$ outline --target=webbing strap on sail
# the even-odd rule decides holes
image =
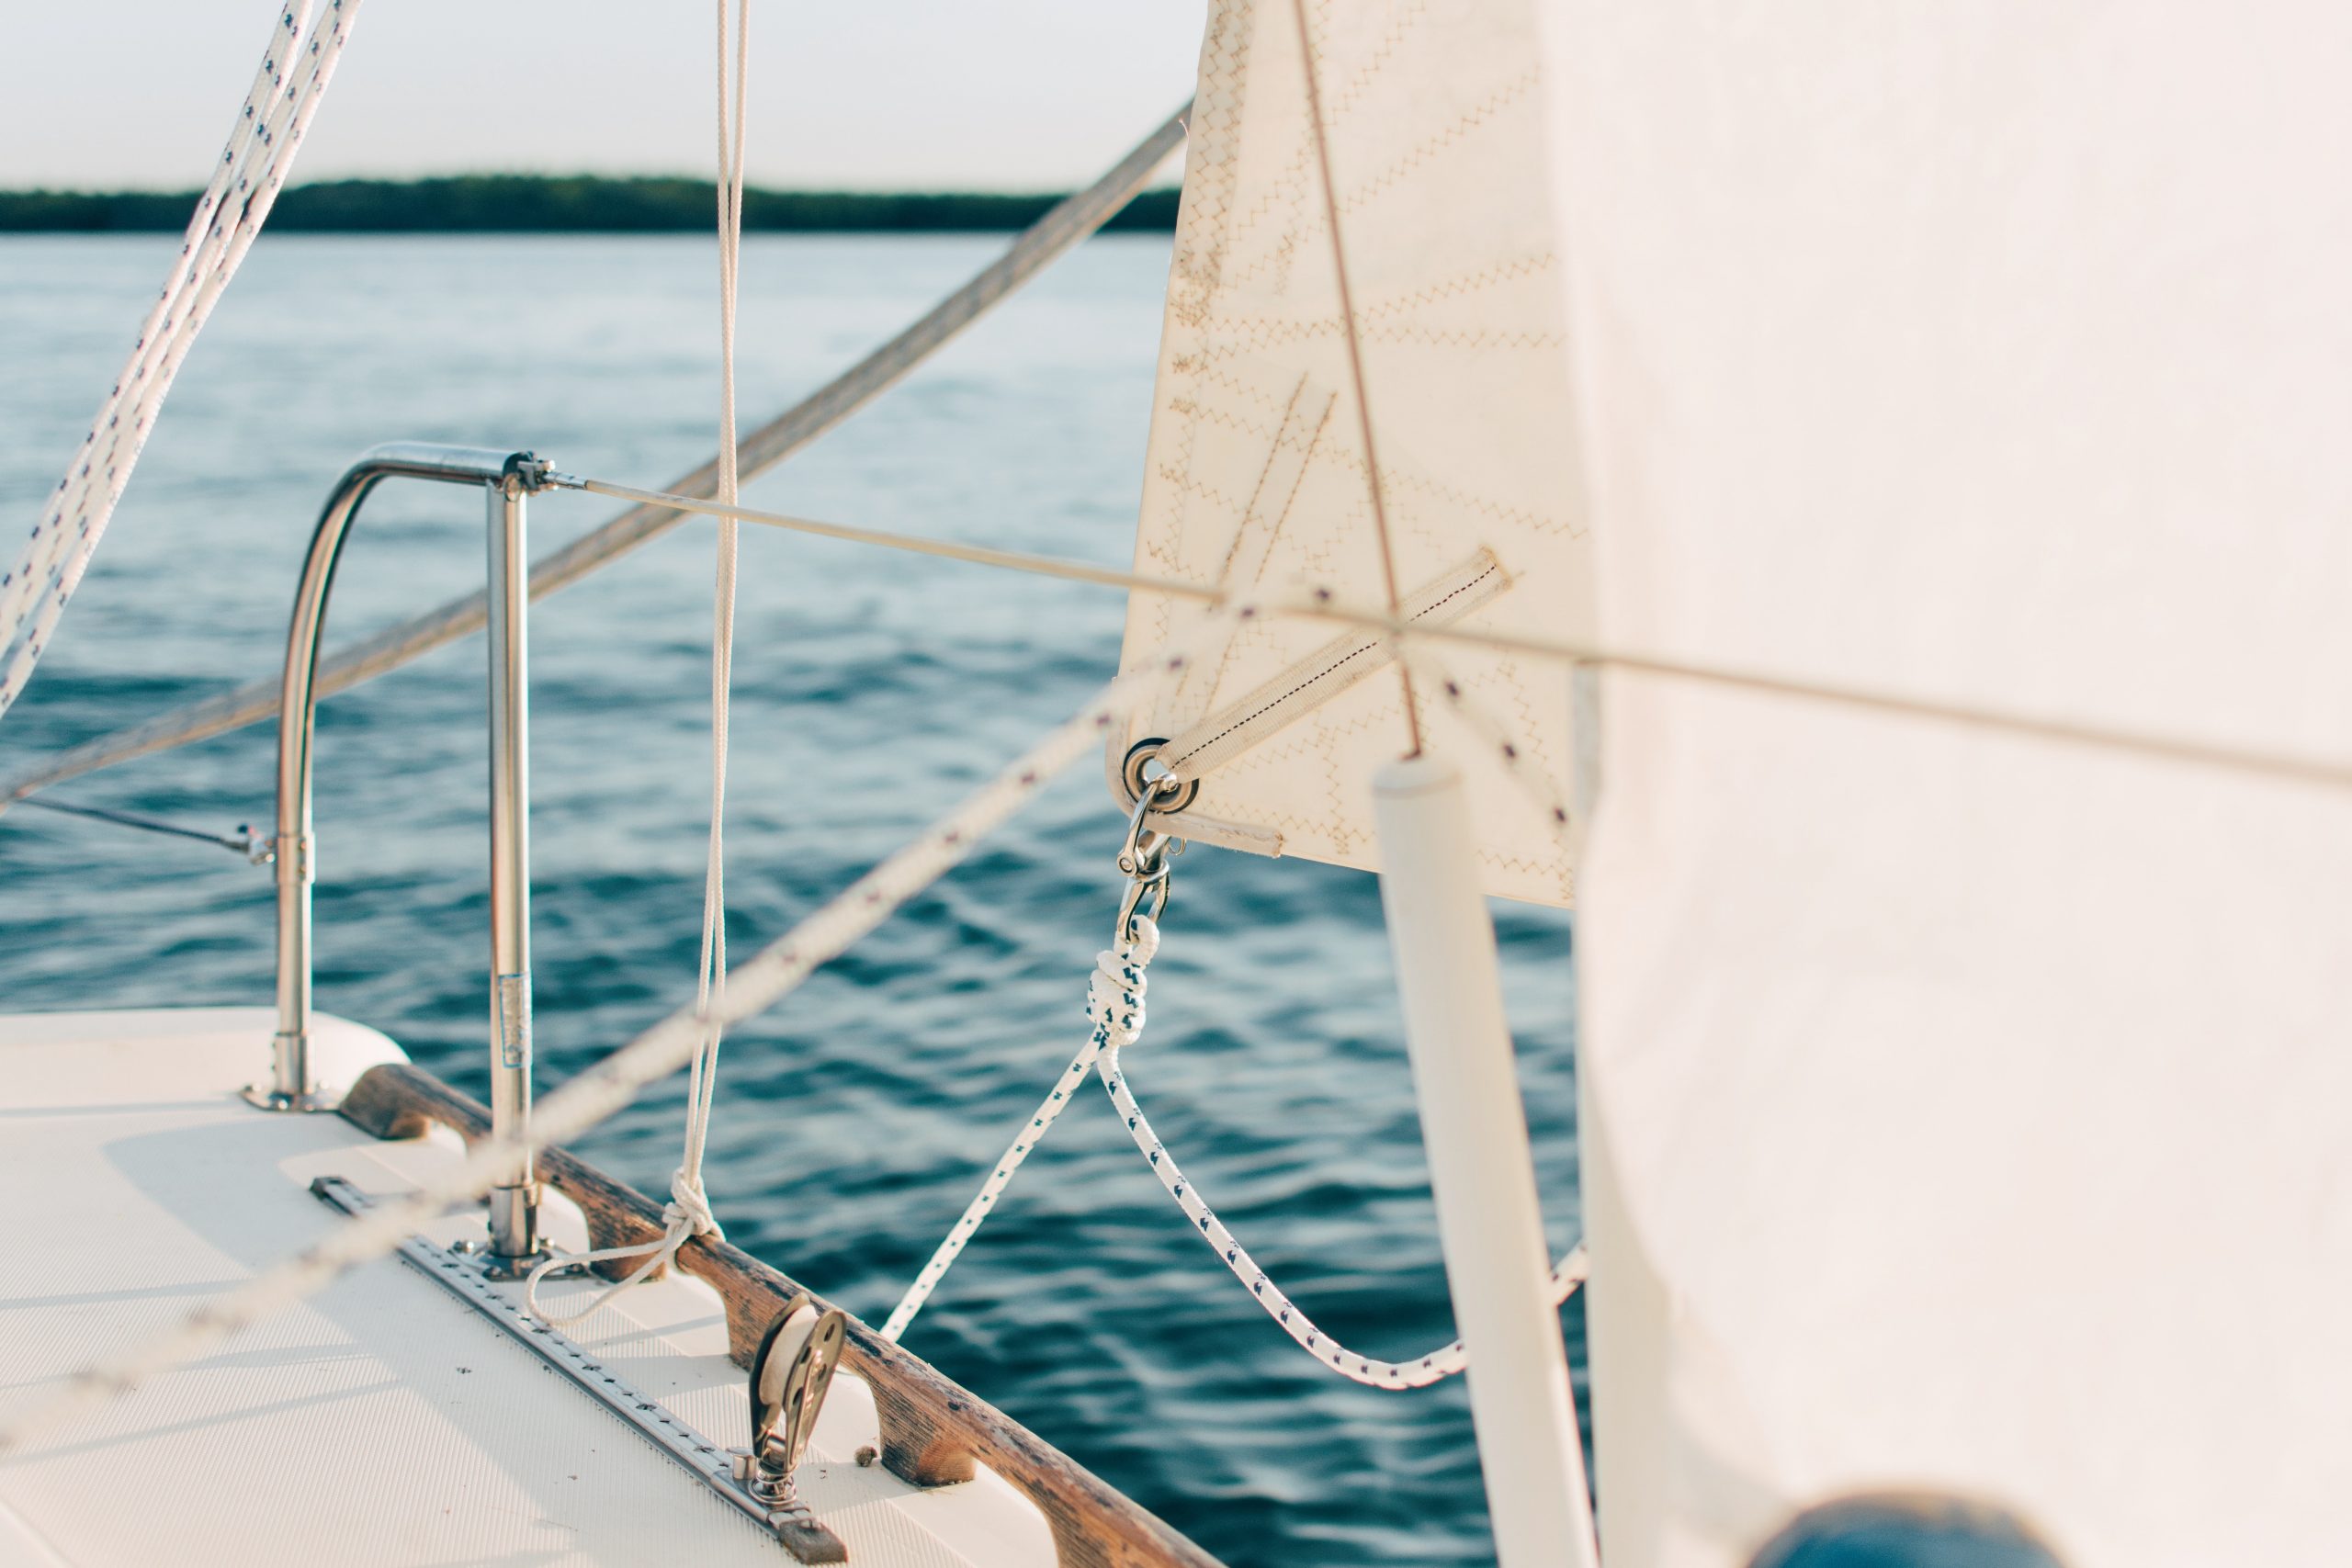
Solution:
[[[1357,630],[1342,634],[1204,717],[1159,749],[1156,761],[1179,780],[1199,778],[1259,744],[1391,662],[1395,656],[1395,640],[1379,632]],[[1396,617],[1407,625],[1445,626],[1458,621],[1511,587],[1512,580],[1491,553],[1482,547],[1464,561],[1416,589],[1402,604]]]

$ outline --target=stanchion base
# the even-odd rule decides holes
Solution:
[[[283,1093],[257,1084],[248,1086],[241,1091],[241,1097],[247,1102],[262,1110],[277,1112],[326,1112],[338,1111],[344,1100],[340,1092],[319,1090],[292,1094]]]

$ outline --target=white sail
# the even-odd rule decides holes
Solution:
[[[1799,1506],[1858,1489],[1925,1484],[2001,1500],[2039,1526],[2074,1568],[2342,1563],[2352,1550],[2352,795],[2318,784],[1628,672],[1604,680],[1600,796],[1580,889],[1581,1051],[1599,1514],[1611,1568],[1731,1568]],[[2352,11],[2318,6],[1964,6],[1802,0],[1761,9],[1706,0],[1564,0],[1547,47],[1589,525],[1604,541],[1599,613],[1608,642],[1689,660],[2296,753],[2352,758],[2352,214],[2342,164],[2352,141]]]
[[[1307,8],[1398,581],[1405,613],[1461,626],[1563,637],[1588,629],[1588,543],[1567,511],[1566,397],[1555,248],[1546,214],[1534,17],[1522,3],[1436,6],[1384,3]],[[1272,599],[1318,588],[1352,605],[1382,606],[1385,592],[1293,0],[1216,0],[1209,9],[1171,275],[1137,545],[1137,570]],[[1371,772],[1407,749],[1400,682],[1383,648],[1327,623],[1278,617],[1251,623],[1141,712],[1110,750],[1114,784],[1128,749],[1146,739],[1191,739],[1166,757],[1203,786],[1170,830],[1235,847],[1372,867]],[[1569,766],[1567,673],[1556,664],[1450,647],[1435,653],[1462,691],[1466,716],[1423,692],[1419,710],[1441,749],[1486,760],[1495,732],[1507,733],[1534,783],[1497,764],[1470,770],[1488,892],[1563,904],[1571,891],[1566,852],[1544,801],[1565,799]],[[1125,660],[1146,660],[1204,612],[1197,605],[1139,593],[1130,605]]]

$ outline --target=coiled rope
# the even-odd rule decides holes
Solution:
[[[578,1321],[666,1267],[691,1236],[724,1236],[707,1199],[703,1173],[723,1028],[713,1013],[725,990],[724,818],[740,525],[731,518],[720,518],[718,533],[711,672],[711,795],[695,1012],[704,1024],[701,1043],[691,1061],[682,1161],[671,1179],[664,1235],[654,1242],[550,1258],[532,1270],[526,1282],[526,1305],[541,1320],[559,1326]],[[735,505],[740,483],[735,376],[736,331],[742,213],[749,0],[738,0],[730,80],[728,0],[717,0],[718,215],[721,375],[716,485],[719,503]],[[537,1301],[537,1286],[550,1271],[642,1256],[640,1266],[575,1310],[553,1315]]]
[[[1146,970],[1159,947],[1160,931],[1151,917],[1136,914],[1111,948],[1099,953],[1089,990],[1090,1035],[894,1309],[880,1334],[897,1342],[966,1247],[1026,1158],[1057,1121],[1090,1071],[1099,1076],[1140,1153],[1201,1236],[1270,1316],[1322,1367],[1365,1386],[1397,1391],[1428,1386],[1465,1370],[1468,1356],[1460,1338],[1424,1356],[1400,1362],[1375,1359],[1350,1349],[1317,1325],[1261,1269],[1183,1174],[1152,1129],[1126,1080],[1120,1054],[1139,1037],[1145,1021]],[[1563,1303],[1588,1276],[1587,1249],[1579,1243],[1556,1263],[1551,1272],[1551,1300]]]
[[[14,649],[0,671],[0,715],[23,689],[96,551],[180,366],[266,219],[349,37],[360,0],[330,0],[303,41],[311,0],[299,0],[278,11],[264,57],[224,149],[191,217],[181,251],[123,368],[14,565],[0,574],[0,651]]]

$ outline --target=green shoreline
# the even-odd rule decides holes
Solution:
[[[282,192],[268,219],[271,231],[321,233],[628,233],[706,231],[715,221],[716,192],[711,182],[680,178],[485,175],[400,181],[352,179],[294,186]],[[745,191],[743,221],[746,231],[814,233],[1006,232],[1025,229],[1061,197],[1053,194],[802,191],[752,188]],[[187,226],[198,192],[0,190],[0,233],[178,233]],[[1105,231],[1172,232],[1179,192],[1163,188],[1146,190],[1103,227]]]

